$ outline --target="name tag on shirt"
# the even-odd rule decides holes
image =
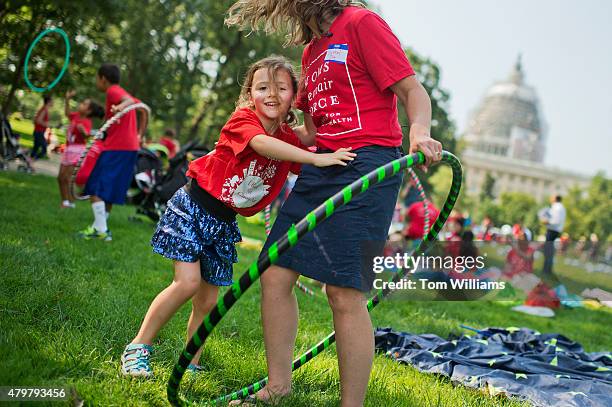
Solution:
[[[348,44],[331,44],[328,48],[325,59],[325,61],[335,62],[337,63],[346,64],[348,53]]]

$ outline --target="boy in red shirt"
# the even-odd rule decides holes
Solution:
[[[69,101],[75,95],[75,91],[68,91],[65,96],[65,115],[70,121],[66,134],[66,145],[57,177],[62,201],[61,208],[75,208],[74,199],[69,190],[69,182],[75,166],[86,148],[86,140],[90,134],[92,126],[91,117],[104,118],[104,109],[97,103],[89,98],[82,101],[74,112],[70,111]]]
[[[34,119],[34,125],[35,125],[33,134],[34,142],[33,147],[30,154],[33,159],[47,158],[47,142],[45,138],[45,133],[49,125],[49,109],[52,105],[52,101],[51,96],[45,95],[43,98],[43,105],[37,112]]]
[[[88,179],[83,193],[90,196],[94,218],[93,224],[79,233],[81,237],[87,240],[91,239],[112,240],[112,236],[107,226],[107,218],[110,213],[113,204],[123,204],[126,199],[126,193],[132,178],[139,148],[139,140],[146,127],[146,115],[137,121],[136,112],[132,110],[108,128],[106,137],[102,144],[103,149]],[[111,64],[104,64],[99,68],[96,78],[96,87],[100,90],[106,92],[106,101],[105,116],[107,120],[130,105],[139,102],[119,85],[120,71],[118,66]]]

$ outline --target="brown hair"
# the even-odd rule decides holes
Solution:
[[[270,33],[284,31],[288,31],[287,43],[296,45],[309,43],[315,36],[319,37],[323,34],[321,28],[321,22],[329,19],[340,14],[345,7],[352,5],[363,6],[361,2],[350,0],[238,0],[228,10],[225,22],[228,26],[236,25],[241,29],[249,29],[256,32],[262,22],[265,33]],[[317,24],[318,32],[313,32],[308,23],[314,20]]]
[[[105,111],[101,104],[96,101],[92,99],[85,99],[89,101],[89,107],[88,105],[89,113],[87,116],[88,118],[92,118],[92,117],[96,118],[103,119],[105,115]]]
[[[252,64],[246,73],[239,97],[236,103],[236,109],[250,107],[250,96],[255,72],[261,69],[267,69],[271,78],[273,78],[274,83],[276,79],[276,73],[281,69],[287,71],[291,79],[291,86],[295,95],[297,95],[298,89],[298,80],[291,62],[283,56],[271,55]],[[294,112],[289,109],[287,116],[284,121],[285,122],[290,125],[297,123],[297,118]],[[275,86],[273,83],[271,86]]]

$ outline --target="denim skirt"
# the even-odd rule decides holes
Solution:
[[[367,259],[381,251],[387,239],[388,232],[402,179],[401,173],[370,187],[367,191],[356,196],[348,203],[336,210],[329,218],[318,224],[316,228],[300,239],[296,245],[280,256],[276,264],[318,281],[336,286],[354,288],[364,292],[370,291],[372,272]],[[401,149],[396,147],[366,146],[353,151],[358,155],[346,166],[317,167],[310,165],[304,165],[292,191],[280,210],[262,253],[266,253],[269,246],[285,234],[292,224],[296,224],[310,212],[343,188],[369,172],[402,156]]]

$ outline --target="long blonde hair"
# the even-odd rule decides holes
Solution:
[[[361,2],[353,0],[238,0],[228,10],[225,22],[229,27],[235,25],[242,29],[258,30],[262,23],[265,33],[282,32],[289,32],[287,43],[296,45],[309,43],[315,36],[319,38],[322,34],[321,23],[338,15],[346,7],[350,5],[363,6]],[[307,23],[314,21],[318,29],[315,33]]]
[[[286,71],[289,75],[291,79],[291,86],[295,97],[298,91],[298,80],[291,62],[283,56],[272,55],[257,61],[250,66],[245,76],[239,97],[236,103],[236,109],[251,107],[250,98],[255,72],[261,69],[267,69],[270,77],[273,82],[271,86],[275,86],[276,78],[276,73],[281,69]],[[297,116],[290,108],[287,115],[283,121],[289,125],[293,125],[297,123]]]

